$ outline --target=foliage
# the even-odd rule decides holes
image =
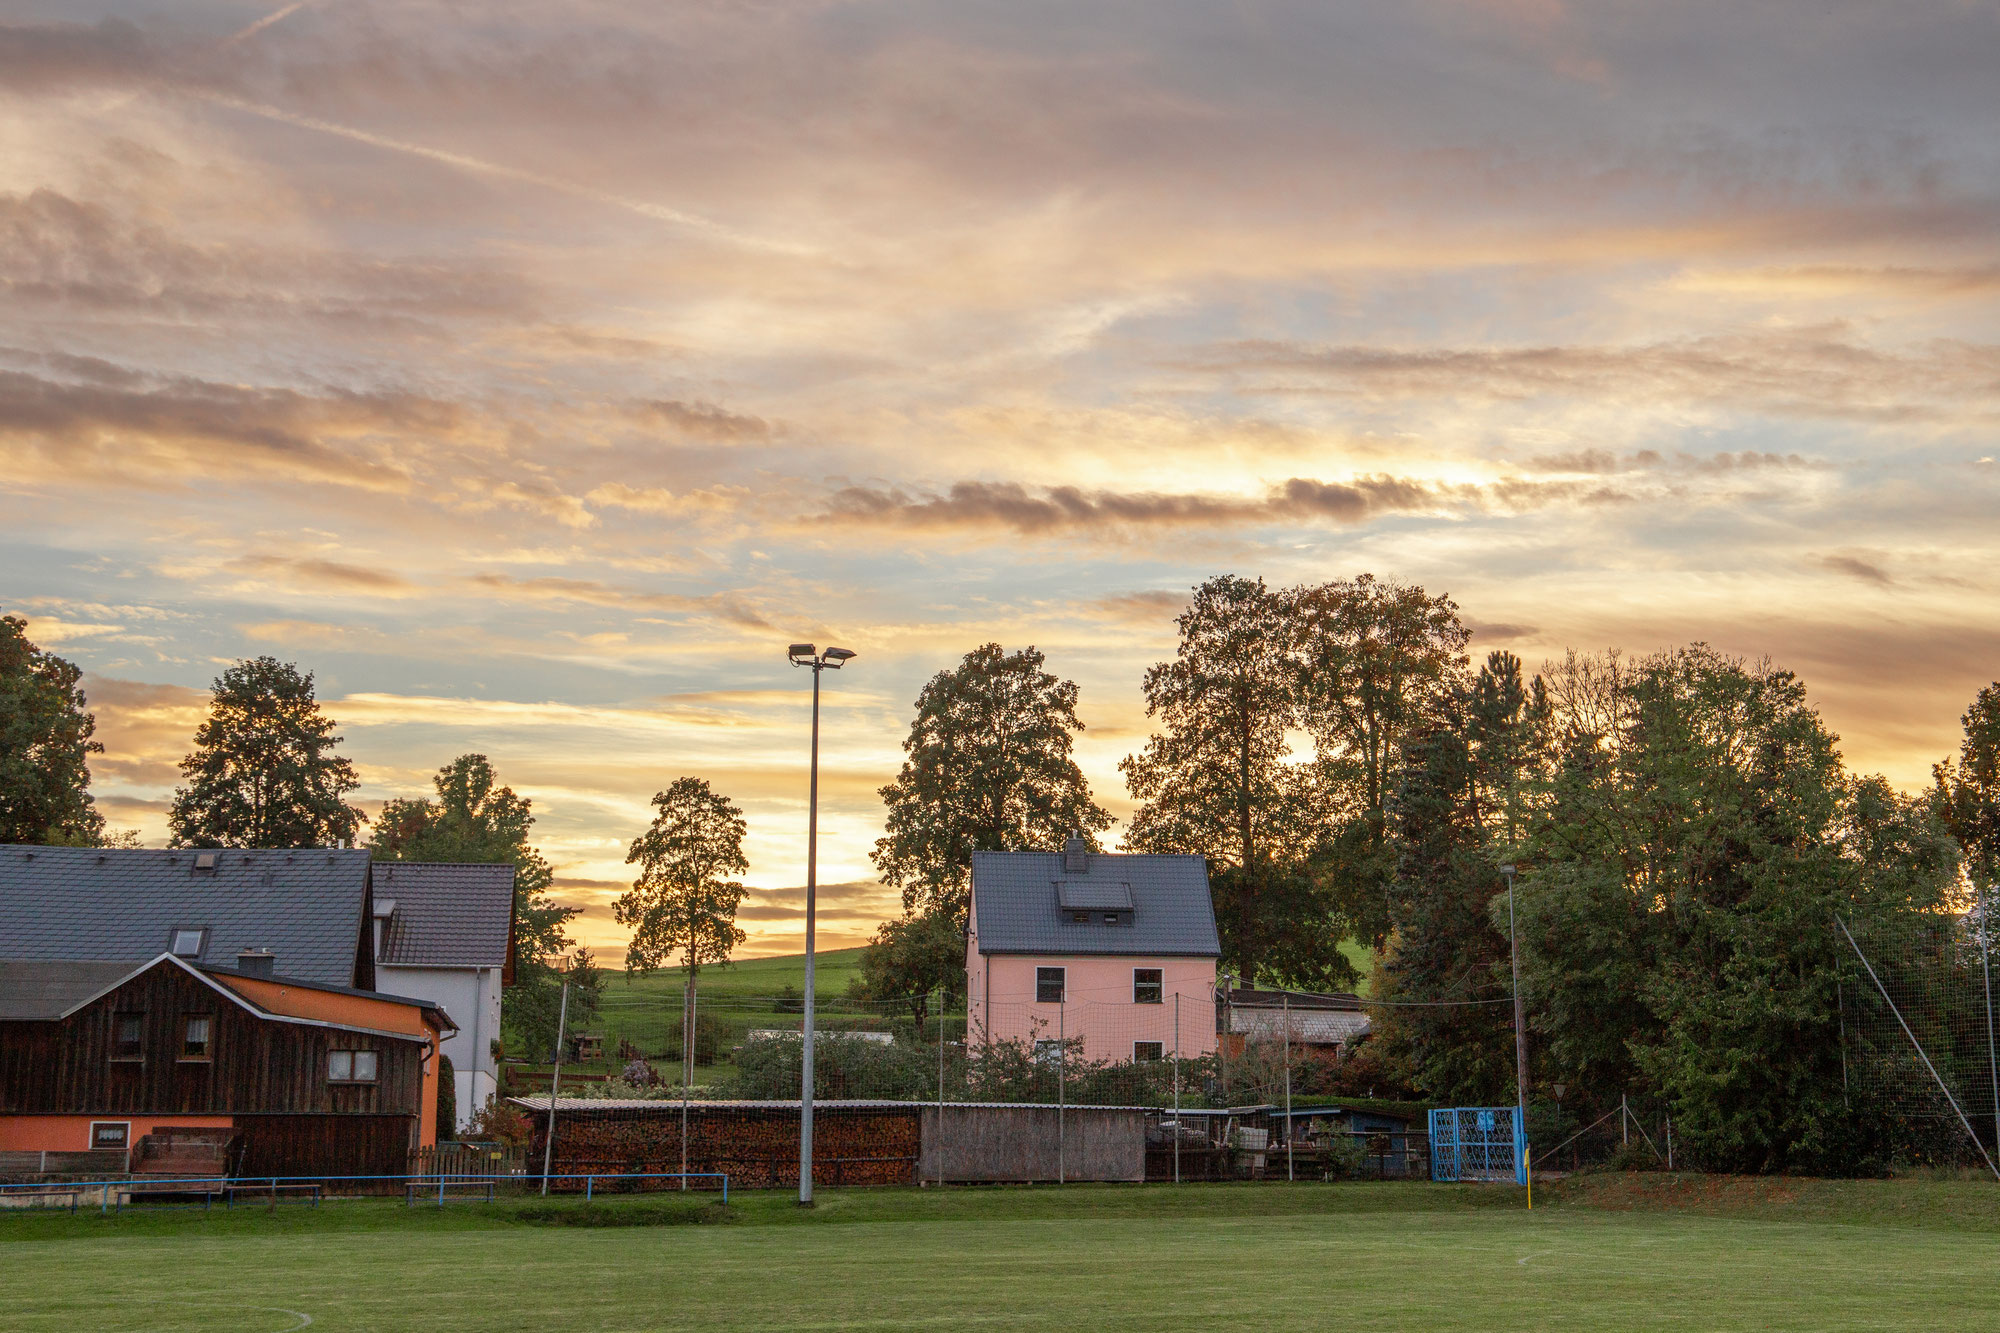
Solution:
[[[1081,832],[1096,851],[1095,835],[1111,825],[1111,816],[1092,799],[1086,779],[1072,757],[1073,733],[1085,729],[1076,714],[1077,686],[1044,670],[1045,655],[1032,646],[1010,654],[995,642],[968,652],[956,668],[938,673],[922,688],[904,749],[907,757],[895,782],[879,790],[887,808],[885,836],[876,843],[872,858],[885,883],[902,890],[905,912],[914,919],[937,914],[962,925],[965,918],[972,852],[980,850],[1054,849],[1073,832]]]
[[[457,1128],[455,1072],[450,1058],[440,1053],[438,1057],[438,1080],[435,1103],[437,1139],[444,1140],[454,1137]]]
[[[524,1049],[539,1055],[553,1050],[561,983],[556,962],[574,946],[565,925],[582,910],[552,900],[553,867],[529,841],[534,822],[531,802],[500,783],[487,756],[468,752],[438,770],[433,778],[434,798],[404,798],[387,801],[375,823],[370,850],[376,860],[469,863],[512,863],[515,867],[514,920],[515,978],[503,994],[503,1027],[517,1035]]]
[[[1962,849],[1976,889],[1989,890],[2000,885],[2000,680],[1983,688],[1962,718],[1964,733],[1957,762],[1948,759],[1934,767],[1937,801],[1943,820]]]
[[[214,681],[209,715],[196,731],[195,748],[179,765],[186,784],[176,789],[168,818],[173,845],[180,847],[296,848],[338,845],[352,841],[364,817],[343,798],[359,785],[352,763],[334,752],[341,740],[315,700],[313,675],[264,655],[236,663]]]
[[[1388,798],[1394,788],[1404,737],[1433,718],[1438,708],[1464,692],[1468,633],[1449,597],[1363,574],[1354,579],[1291,589],[1284,596],[1299,724],[1313,739],[1314,804],[1320,813],[1314,867],[1362,942],[1378,948],[1389,936],[1396,855],[1389,833]]]
[[[856,998],[906,1007],[919,1028],[927,1020],[933,999],[941,996],[947,1007],[964,996],[966,981],[966,940],[961,926],[942,909],[882,923],[862,953]]]
[[[0,615],[0,843],[68,844],[93,845],[104,837],[104,821],[89,795],[88,756],[104,749],[93,737],[95,722],[79,684],[81,671],[74,663],[40,649],[26,637],[26,620]]]
[[[1366,1164],[1369,1147],[1363,1138],[1339,1128],[1334,1128],[1321,1134],[1314,1142],[1314,1163],[1324,1180],[1335,1181],[1352,1179],[1358,1175]]]
[[[1302,784],[1288,757],[1287,733],[1298,719],[1285,602],[1260,581],[1220,575],[1194,589],[1190,605],[1176,620],[1180,639],[1173,659],[1149,668],[1143,681],[1148,714],[1159,727],[1141,752],[1120,762],[1130,793],[1139,804],[1124,842],[1134,851],[1200,854],[1208,859],[1225,964],[1250,981],[1267,974],[1304,984],[1351,979],[1349,966],[1336,950],[1342,931],[1328,928],[1294,855],[1300,837]],[[1281,971],[1272,959],[1286,941],[1324,947],[1303,960],[1288,958]]]
[[[465,1140],[496,1142],[511,1150],[526,1147],[532,1135],[532,1126],[526,1116],[514,1107],[497,1097],[489,1097],[486,1103],[475,1111],[462,1131]]]
[[[626,960],[627,970],[640,974],[678,962],[692,985],[702,964],[724,962],[747,935],[733,922],[745,892],[744,884],[730,877],[749,869],[742,845],[747,829],[741,810],[699,778],[682,777],[652,799],[658,813],[648,830],[632,842],[626,861],[641,866],[635,885],[615,902],[615,920],[634,929]]]

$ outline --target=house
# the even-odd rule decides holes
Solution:
[[[514,865],[510,864],[462,864],[375,862],[372,871],[373,956],[379,984],[386,990],[433,1002],[460,1019],[460,1030],[445,1041],[444,1053],[452,1065],[456,1125],[439,1127],[441,1134],[452,1134],[498,1092],[496,1045],[500,1035],[502,989],[513,982]]]
[[[1204,857],[1189,855],[1092,853],[1080,838],[1071,838],[1062,852],[974,852],[966,955],[971,1041],[1030,1041],[1044,1058],[1053,1058],[1059,1041],[1073,1058],[1119,1062],[1205,1054],[1217,1048],[1214,989],[1219,946]]]
[[[1318,994],[1260,990],[1252,986],[1224,988],[1218,1014],[1218,1027],[1228,1056],[1240,1055],[1247,1042],[1285,1042],[1288,1033],[1292,1046],[1335,1050],[1355,1044],[1371,1032],[1371,1021],[1361,997],[1346,993]]]
[[[293,850],[159,850],[0,846],[0,959],[139,963],[167,952],[192,964],[231,967],[245,950],[269,950],[287,976],[309,984],[372,990],[376,984],[372,939],[370,854],[365,850],[312,848]]]
[[[176,1159],[211,1160],[228,1174],[270,1176],[389,1175],[405,1172],[410,1151],[435,1143],[439,1045],[454,1024],[434,1003],[292,976],[272,952],[245,949],[226,966],[162,951],[144,961],[34,958],[0,960],[0,1153],[123,1154],[126,1167]],[[200,1141],[203,1153],[177,1152],[176,1141]]]

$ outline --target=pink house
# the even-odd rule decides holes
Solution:
[[[1119,1062],[1206,1054],[1216,1049],[1215,984],[1219,945],[1204,858],[1194,855],[1092,854],[1080,839],[1071,839],[1062,852],[975,852],[966,958],[971,1041],[1019,1040],[1052,1054],[1058,1041],[1068,1041],[1072,1057]]]

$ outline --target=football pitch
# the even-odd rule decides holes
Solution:
[[[381,1201],[152,1215],[0,1216],[1,1326],[19,1333],[152,1330],[276,1333],[280,1330],[1011,1329],[1483,1330],[1504,1329],[1874,1330],[2000,1329],[2000,1186],[1962,1182],[1676,1182],[1654,1179],[1638,1185],[1570,1183],[1524,1211],[1519,1191],[1420,1185],[1112,1187],[833,1192],[807,1215],[781,1195],[742,1195],[725,1215],[710,1203],[621,1199],[579,1215],[569,1201],[544,1212],[533,1202],[409,1209]]]

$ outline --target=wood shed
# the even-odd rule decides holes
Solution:
[[[926,1181],[972,1182],[1143,1181],[1146,1177],[1146,1110],[1134,1107],[1057,1107],[1038,1104],[949,1103],[923,1106],[921,1178]]]

